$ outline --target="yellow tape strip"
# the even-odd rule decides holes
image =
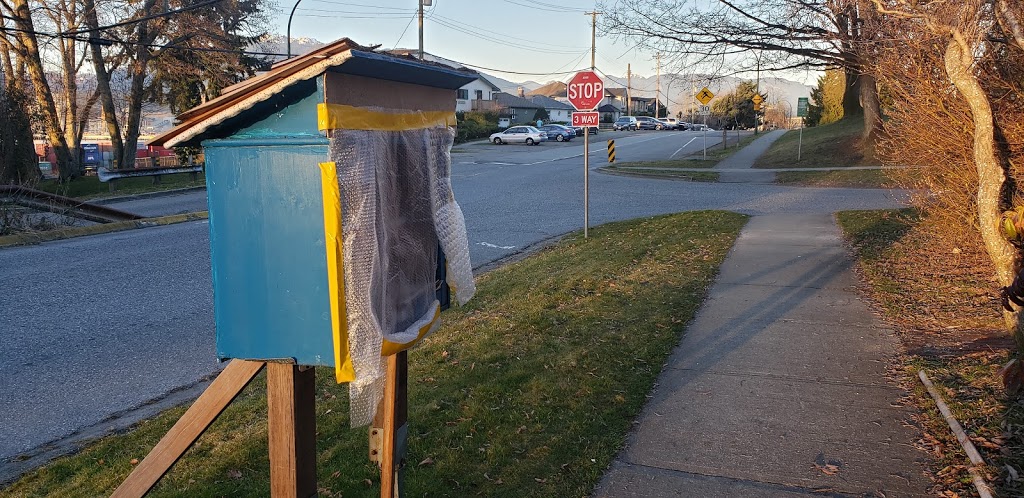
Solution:
[[[320,131],[339,129],[372,130],[383,131],[400,131],[447,126],[454,127],[456,123],[455,113],[450,111],[418,111],[403,113],[392,113],[376,111],[363,108],[340,104],[319,103],[317,110],[318,127]]]
[[[384,340],[382,346],[382,356],[389,356],[410,348],[415,345],[426,336],[439,320],[441,311],[439,306],[437,306],[433,317],[430,322],[421,327],[416,338],[408,343],[396,343]]]
[[[349,350],[347,331],[347,320],[343,268],[343,249],[340,190],[337,177],[335,162],[320,163],[323,198],[325,239],[331,315],[331,321],[336,379],[337,383],[350,382],[356,378]]]

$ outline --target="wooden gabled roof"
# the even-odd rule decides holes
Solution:
[[[170,147],[194,140],[208,130],[217,126],[281,92],[294,84],[311,79],[329,70],[338,70],[338,66],[346,65],[346,72],[383,79],[408,82],[443,88],[455,89],[477,78],[478,74],[410,58],[373,52],[377,48],[362,46],[347,38],[343,38],[306,54],[279,62],[273,65],[269,71],[226,88],[220,96],[183,113],[177,117],[178,124],[170,130],[153,138],[149,144]]]

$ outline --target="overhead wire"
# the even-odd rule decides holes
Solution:
[[[83,29],[79,30],[62,32],[61,35],[75,35],[86,34],[99,31],[103,31],[128,25],[135,24],[149,20],[161,18],[210,6],[219,3],[224,0],[207,0],[207,1],[178,9],[158,13],[124,21],[109,25]]]
[[[507,39],[498,39],[485,33],[480,32],[473,28],[463,25],[459,22],[435,13],[429,19],[443,26],[470,36],[504,46],[508,46],[510,42],[514,42],[524,48],[542,53],[566,55],[571,54],[576,54],[578,50],[554,50],[514,36],[493,32],[491,33],[501,36],[506,36]]]

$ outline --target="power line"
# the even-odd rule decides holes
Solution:
[[[141,46],[149,48],[156,48],[178,50],[184,50],[200,52],[241,54],[245,55],[266,56],[279,56],[283,57],[287,54],[244,50],[220,49],[208,47],[195,47],[176,45],[165,45],[150,43],[143,43],[96,37],[68,36],[62,33],[50,33],[0,26],[0,31],[9,32],[20,32],[53,39],[59,38],[70,39],[85,43],[96,43],[106,46],[117,44],[128,46]]]
[[[543,53],[563,55],[576,54],[576,51],[564,50],[553,50],[536,45],[523,39],[511,36],[504,40],[498,39],[477,31],[472,28],[460,25],[459,22],[436,14],[429,17],[430,19],[444,26],[467,35],[504,46],[508,46],[511,40],[525,48],[534,51]],[[502,36],[506,36],[499,33],[494,33]]]
[[[585,12],[583,9],[565,8],[560,9],[558,8],[553,8],[549,5],[538,2],[532,1],[528,4],[518,2],[514,0],[502,0],[507,3],[532,9],[550,12],[565,13]]]
[[[135,24],[149,20],[166,17],[176,14],[190,11],[213,5],[224,0],[208,0],[201,3],[179,9],[167,11],[138,18],[124,21],[110,25],[80,30],[60,33],[66,36],[84,34],[111,29],[128,25]]]

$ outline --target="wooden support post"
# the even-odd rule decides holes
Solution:
[[[315,382],[314,369],[286,363],[268,363],[267,401],[268,405],[268,431],[271,485],[271,496],[278,498],[303,498],[313,496],[317,494],[316,473]]]
[[[240,360],[232,360],[228,365],[133,471],[112,494],[112,498],[140,497],[147,493],[170,468],[188,449],[237,395],[244,389],[264,366],[263,362]]]
[[[373,421],[373,427],[382,432],[380,439],[380,453],[377,458],[381,469],[381,498],[401,497],[400,480],[400,470],[403,464],[405,442],[404,438],[407,433],[408,403],[408,357],[406,351],[387,357],[386,378],[384,396]]]

